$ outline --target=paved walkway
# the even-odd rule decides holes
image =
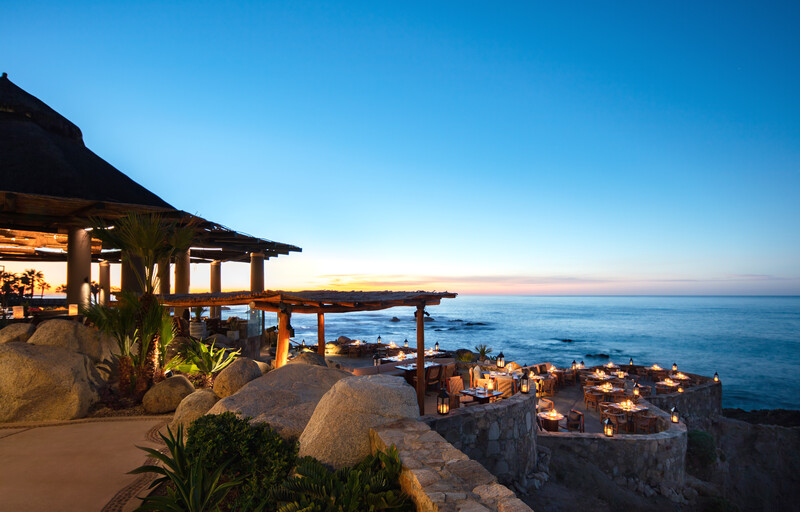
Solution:
[[[156,432],[172,418],[168,416],[126,417],[23,424],[0,424],[0,510],[49,511],[132,511],[141,503],[135,497],[143,494],[152,479],[151,475],[128,475],[129,471],[143,464],[148,456],[136,445],[159,449],[164,446]]]

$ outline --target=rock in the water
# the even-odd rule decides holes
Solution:
[[[599,353],[595,354],[586,354],[585,357],[604,358],[609,358],[611,357],[607,354],[603,353]]]
[[[339,336],[335,342],[336,344],[340,344],[340,345],[344,344],[348,344],[352,342],[353,340],[345,336]]]
[[[327,366],[327,364],[324,356],[314,352],[301,352],[291,360],[287,361],[287,364],[303,364],[310,365]]]
[[[235,393],[249,382],[262,376],[262,372],[256,362],[246,357],[239,357],[216,376],[213,387],[214,392],[218,397],[223,398],[227,397]]]
[[[88,356],[94,363],[111,362],[112,349],[117,344],[109,337],[104,335],[96,328],[87,326],[71,320],[53,319],[42,323],[38,326],[28,341],[29,344],[45,346],[53,346],[61,348]]]
[[[337,382],[321,399],[300,438],[300,447],[299,454],[303,456],[310,455],[325,463],[337,468],[354,465],[370,453],[369,428],[404,418],[417,418],[419,412],[415,390],[401,378],[385,375],[371,375],[348,378]]]
[[[314,365],[294,364],[276,369],[250,382],[235,394],[221,400],[210,410],[208,414],[219,414],[229,411],[251,418],[253,422],[267,423],[283,437],[287,439],[300,437],[320,398],[338,381],[352,375],[347,372]]]
[[[396,317],[392,317],[390,321],[393,322],[400,322],[400,319],[399,318],[395,316]]]
[[[32,323],[13,323],[0,330],[0,344],[15,342],[19,342],[24,343],[28,341],[35,329]]]
[[[182,375],[177,375],[159,382],[149,389],[143,398],[142,403],[146,412],[153,414],[160,414],[175,411],[183,399],[195,391],[194,387],[188,379]]]
[[[89,408],[98,398],[96,387],[99,382],[99,377],[90,359],[86,356],[59,347],[41,346],[24,343],[7,343],[0,346],[0,422],[59,420],[82,418],[88,413]]]
[[[183,426],[185,433],[193,421],[204,415],[210,410],[220,398],[210,389],[201,389],[195,391],[187,396],[181,401],[176,410],[170,427],[174,433],[178,426]]]

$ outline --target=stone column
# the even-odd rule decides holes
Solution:
[[[165,259],[158,263],[158,270],[157,274],[159,283],[157,293],[162,295],[166,295],[170,294],[171,285],[170,272],[170,264],[169,259]]]
[[[190,289],[190,251],[187,249],[186,251],[180,252],[175,256],[175,294],[189,293]],[[176,307],[173,314],[177,317],[181,317],[187,308],[183,307]]]
[[[67,304],[78,304],[84,306],[89,304],[89,295],[83,285],[88,281],[91,281],[91,238],[90,233],[83,228],[70,228],[68,232],[67,257]]]
[[[210,293],[217,293],[221,292],[221,262],[218,260],[213,260],[210,265]],[[220,306],[211,306],[209,317],[212,318],[221,318],[221,310]]]
[[[100,290],[98,296],[98,301],[101,306],[108,306],[110,299],[110,265],[108,261],[101,261],[99,264],[99,280]]]
[[[264,253],[251,253],[250,282],[250,290],[254,292],[263,292],[265,288],[264,267]]]
[[[121,289],[124,291],[130,291],[140,293],[144,291],[143,285],[144,275],[144,268],[140,258],[128,254],[123,251],[121,258]]]

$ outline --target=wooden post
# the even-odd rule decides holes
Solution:
[[[278,312],[278,335],[276,352],[275,367],[276,369],[285,365],[288,359],[289,341],[290,336],[288,327],[290,318],[290,313],[280,311],[282,312]]]
[[[417,342],[417,395],[420,415],[425,415],[424,407],[426,384],[425,376],[424,357],[425,348],[424,347],[424,304],[417,305],[416,318]]]
[[[324,313],[317,313],[318,333],[318,354],[325,356],[325,344],[326,346],[325,338],[325,334]]]

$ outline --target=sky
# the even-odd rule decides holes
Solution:
[[[794,2],[382,2],[35,1],[0,0],[0,72],[82,128],[87,147],[174,206],[251,235],[301,246],[303,251],[267,261],[266,286],[273,289],[421,289],[476,294],[800,294],[800,4]],[[248,264],[223,264],[223,289],[248,288]],[[208,288],[208,265],[195,264],[191,291]],[[51,284],[65,283],[65,265],[40,265]],[[6,264],[9,271],[32,265]]]

